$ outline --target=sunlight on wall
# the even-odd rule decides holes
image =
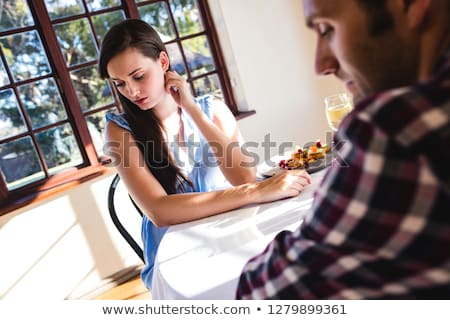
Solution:
[[[101,280],[130,265],[140,264],[139,260],[120,236],[110,220],[107,211],[106,195],[111,177],[86,183],[62,196],[40,203],[32,208],[27,208],[0,218],[0,255],[2,259],[0,266],[0,298],[5,299],[61,299],[81,296],[96,287]]]

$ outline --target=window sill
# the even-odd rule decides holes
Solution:
[[[70,178],[59,183],[51,183],[51,187],[47,183],[41,186],[35,191],[16,195],[15,197],[9,198],[3,203],[0,206],[0,217],[11,212],[19,209],[28,205],[38,203],[44,200],[67,191],[72,188],[76,187],[85,182],[115,172],[115,170],[106,166],[98,165],[100,166],[94,166],[83,168],[77,171]]]
[[[240,112],[237,112],[239,113],[235,116],[236,120],[240,120],[251,116],[256,114],[256,111],[254,110],[250,111]]]

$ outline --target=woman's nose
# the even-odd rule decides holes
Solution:
[[[137,85],[135,85],[129,84],[128,87],[128,92],[131,98],[132,97],[137,97],[139,93],[139,89]]]

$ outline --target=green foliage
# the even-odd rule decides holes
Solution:
[[[30,11],[25,0],[2,0],[0,3],[0,31],[10,30],[16,27],[30,26],[34,24]]]

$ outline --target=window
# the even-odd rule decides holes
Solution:
[[[40,194],[54,191],[71,182],[78,182],[103,171],[102,163],[106,160],[102,150],[105,113],[109,110],[120,108],[113,85],[98,78],[97,69],[97,58],[102,37],[112,25],[129,17],[141,19],[151,24],[160,34],[168,49],[172,68],[187,78],[194,95],[209,93],[221,96],[236,116],[237,111],[230,88],[228,76],[223,62],[206,0],[166,0],[162,1],[100,0],[2,0],[0,7],[0,213],[4,213],[31,200]]]

